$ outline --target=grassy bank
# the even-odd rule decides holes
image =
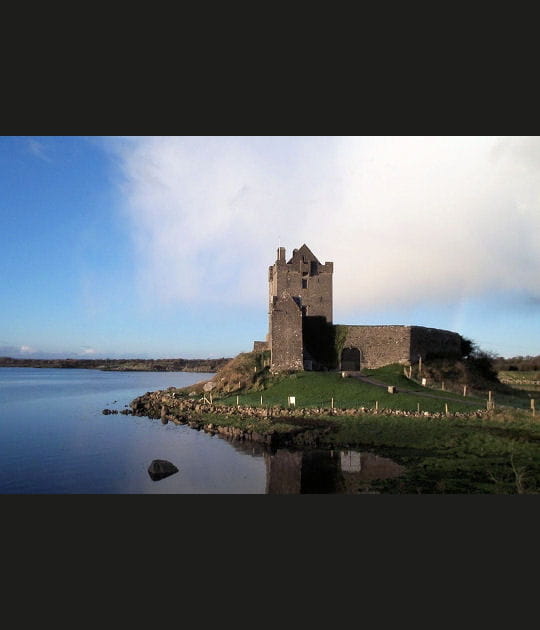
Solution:
[[[174,389],[167,392],[154,392],[140,398],[134,409],[140,415],[148,415],[187,424],[195,428],[244,440],[255,440],[276,448],[299,447],[369,451],[389,458],[406,468],[404,474],[394,479],[372,481],[373,490],[388,493],[421,493],[514,494],[537,493],[540,489],[540,418],[522,410],[498,410],[456,415],[439,415],[374,413],[351,410],[346,414],[336,410],[332,413],[313,409],[268,409],[265,416],[261,410],[233,406],[205,405],[177,394]]]
[[[377,370],[366,371],[366,374],[387,384],[414,390],[421,394],[428,393],[438,398],[429,398],[413,393],[388,393],[387,389],[366,383],[353,378],[343,378],[339,372],[301,372],[290,375],[275,382],[269,382],[266,389],[262,391],[240,390],[228,395],[219,395],[214,398],[223,404],[232,405],[238,404],[253,406],[287,406],[289,396],[294,396],[296,407],[312,408],[316,407],[329,408],[356,408],[364,407],[373,408],[377,405],[379,409],[400,409],[408,411],[417,411],[419,406],[421,411],[444,413],[447,405],[450,412],[470,411],[475,408],[485,408],[485,400],[480,398],[466,398],[475,405],[465,403],[463,397],[453,393],[428,389],[402,376],[402,366],[389,366]]]
[[[366,450],[388,457],[407,469],[399,478],[373,481],[372,488],[385,493],[519,493],[536,493],[540,491],[540,415],[532,415],[529,393],[493,383],[494,410],[486,411],[487,390],[474,397],[461,395],[433,387],[426,387],[404,376],[402,366],[396,365],[363,372],[366,376],[384,383],[384,388],[333,372],[302,372],[274,377],[264,372],[264,364],[256,365],[252,356],[247,353],[237,358],[234,368],[217,375],[228,391],[217,389],[211,391],[213,405],[202,404],[204,384],[145,395],[134,409],[140,415],[161,416],[169,413],[171,418],[194,427],[244,440],[254,439],[270,445]],[[411,391],[389,394],[387,384]],[[287,407],[288,396],[296,397],[296,407]]]
[[[502,411],[487,414],[480,418],[419,418],[384,416],[363,416],[359,422],[356,418],[334,417],[335,430],[321,437],[321,443],[334,448],[341,446],[372,449],[379,454],[386,455],[406,467],[407,473],[398,479],[373,482],[380,491],[395,493],[491,493],[499,494],[536,493],[540,490],[540,422],[529,414],[517,411]]]

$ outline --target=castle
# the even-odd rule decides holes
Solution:
[[[254,351],[270,350],[270,370],[275,373],[284,371],[323,370],[358,371],[363,368],[373,369],[392,363],[407,365],[435,356],[461,357],[462,338],[459,334],[444,330],[419,326],[391,325],[333,325],[332,300],[333,262],[321,263],[305,244],[294,250],[290,260],[286,261],[285,248],[279,246],[275,263],[269,267],[269,330],[265,341],[254,341]]]

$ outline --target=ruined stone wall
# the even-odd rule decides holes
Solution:
[[[253,351],[258,352],[260,352],[265,351],[269,349],[269,345],[267,341],[254,341],[253,347]]]
[[[285,293],[280,297],[276,299],[270,314],[270,338],[271,360],[271,371],[303,370],[302,314],[299,307],[289,294]]]
[[[461,336],[457,333],[445,330],[418,326],[411,326],[411,339],[410,358],[413,363],[417,362],[420,356],[424,359],[434,356],[461,357]]]
[[[424,359],[434,356],[445,356],[449,357],[461,355],[461,336],[457,333],[439,329],[416,326],[398,326],[383,325],[379,326],[349,326],[342,348],[357,348],[361,354],[361,368],[373,369],[393,363],[400,363],[406,365],[417,362],[420,356]]]
[[[281,295],[288,288],[287,277],[287,264],[285,258],[285,248],[278,248],[278,254],[274,265],[269,267],[269,301],[271,305],[273,302],[273,298]]]
[[[332,323],[332,293],[333,263],[327,261],[323,266],[306,247],[295,251],[293,257],[287,264],[286,277],[287,290],[291,295],[300,297],[305,316],[318,317],[325,317],[328,323]]]
[[[285,257],[285,248],[279,248],[275,264],[269,268],[269,303],[271,312],[276,297],[280,295],[285,291],[294,297],[300,298],[301,305],[304,309],[304,315],[314,317],[321,316],[325,317],[327,322],[331,323],[333,314],[332,303],[333,298],[332,291],[333,262],[326,262],[323,266],[305,245],[298,250],[294,250],[292,258],[287,263]]]
[[[352,326],[346,327],[348,328],[342,348],[356,348],[361,352],[360,368],[374,369],[393,363],[409,364],[410,358],[411,327],[407,326],[392,325],[370,326]]]

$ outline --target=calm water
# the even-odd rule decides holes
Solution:
[[[369,488],[369,480],[399,474],[400,468],[390,460],[372,454],[349,451],[326,451],[294,452],[285,449],[272,452],[256,444],[231,441],[183,426],[129,415],[102,415],[103,408],[122,410],[137,396],[153,390],[186,386],[212,376],[207,374],[178,372],[105,372],[94,370],[22,368],[0,368],[0,493],[49,493],[260,493],[357,492],[362,488]],[[180,471],[160,481],[152,481],[147,470],[152,459],[166,459],[175,464]]]

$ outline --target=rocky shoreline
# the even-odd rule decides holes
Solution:
[[[164,423],[170,422],[187,425],[192,428],[212,434],[219,434],[232,439],[247,440],[273,446],[286,446],[315,447],[319,445],[320,438],[334,430],[335,424],[331,418],[340,416],[387,415],[426,418],[438,418],[447,417],[445,413],[407,411],[390,409],[376,409],[363,407],[350,409],[259,407],[222,405],[208,402],[203,398],[197,399],[178,396],[174,388],[152,392],[148,392],[132,401],[129,408],[120,411],[108,409],[103,409],[102,414],[121,414],[159,418]],[[447,415],[454,417],[484,417],[488,412],[484,410],[477,410],[473,412],[452,413]]]

